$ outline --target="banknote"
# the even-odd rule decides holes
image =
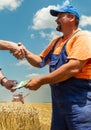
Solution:
[[[14,90],[19,89],[25,86],[26,86],[29,81],[30,80],[25,80],[23,81],[19,82],[21,83],[17,83],[17,85],[12,88]]]

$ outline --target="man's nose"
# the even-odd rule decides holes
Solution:
[[[58,18],[56,18],[55,22],[57,23],[58,22]]]

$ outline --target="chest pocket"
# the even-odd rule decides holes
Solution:
[[[50,72],[54,71],[55,70],[61,66],[62,65],[68,62],[67,59],[67,54],[65,48],[65,44],[64,47],[62,49],[60,54],[58,55],[56,55],[52,53],[50,59],[49,68]]]
[[[51,54],[53,55],[51,56],[49,65],[52,66],[56,66],[54,65],[58,64],[59,60],[60,60],[60,56],[59,55],[55,55]]]
[[[55,70],[60,66],[58,65],[60,60],[60,55],[54,55],[52,54],[49,65],[49,71],[51,72]]]

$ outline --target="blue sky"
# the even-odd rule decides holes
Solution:
[[[63,5],[70,3],[72,5],[76,8],[77,8],[80,13],[81,18],[80,19],[80,23],[79,27],[84,30],[91,31],[91,0],[84,1],[83,3],[83,0],[76,1],[78,0],[0,0],[0,39],[13,41],[14,42],[19,43],[17,42],[22,42],[26,47],[26,48],[34,53],[38,54],[48,45],[52,38],[56,36],[56,35],[60,35],[60,33],[56,32],[56,27],[55,18],[53,17],[49,14],[49,10],[52,8],[56,8]],[[48,73],[48,66],[44,68],[40,69],[33,67],[30,65],[28,63],[25,59],[21,60],[18,60],[11,55],[8,51],[0,51],[0,65],[2,68],[5,75],[10,79],[14,79],[18,81],[19,83],[21,80],[32,79],[30,78],[41,76],[47,73]],[[13,94],[20,93],[22,92],[24,96],[25,95],[29,92],[31,92],[29,96],[25,98],[25,101],[36,102],[46,102],[51,101],[51,98],[50,87],[48,85],[42,86],[39,90],[35,91],[31,91],[25,88],[18,90],[12,94],[11,92],[7,91],[4,87],[0,86],[0,101],[11,101],[12,99]]]

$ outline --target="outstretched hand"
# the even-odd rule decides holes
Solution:
[[[12,55],[14,56],[18,59],[22,59],[25,58],[25,54],[24,50],[25,48],[23,44],[22,43],[18,43],[17,48],[15,49],[10,50],[10,53],[14,54]]]
[[[16,80],[6,80],[3,84],[4,87],[12,92],[16,91],[11,88],[17,85]]]
[[[29,89],[32,90],[36,90],[40,88],[42,84],[41,85],[41,81],[40,78],[33,78],[33,79],[29,81],[27,85],[24,87]]]

